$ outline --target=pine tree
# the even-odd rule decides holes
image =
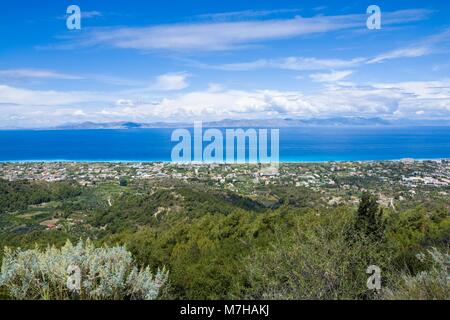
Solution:
[[[361,197],[360,203],[357,211],[355,224],[355,228],[359,231],[364,233],[369,236],[378,239],[382,239],[384,232],[384,225],[382,217],[383,211],[379,206],[377,197],[368,192],[364,192]]]

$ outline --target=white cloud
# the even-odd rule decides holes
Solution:
[[[202,91],[193,91],[180,94],[173,94],[157,99],[153,97],[142,99],[142,92],[128,92],[124,91],[115,93],[46,91],[30,90],[0,85],[0,123],[2,127],[16,125],[53,125],[66,122],[83,121],[141,121],[145,122],[160,121],[191,121],[195,119],[210,120],[218,120],[226,118],[242,119],[284,117],[338,116],[357,116],[450,118],[450,80],[443,81],[384,83],[370,83],[362,85],[340,82],[325,82],[322,91],[308,94],[300,91],[261,90],[231,90],[215,85]]]
[[[273,59],[261,59],[253,61],[240,63],[234,63],[218,65],[208,65],[196,64],[197,66],[206,68],[230,71],[246,71],[267,68],[272,68],[297,71],[314,70],[324,70],[355,67],[363,63],[366,59],[362,58],[356,58],[347,60],[343,59],[322,59],[311,57],[285,57],[287,58]]]
[[[319,73],[311,74],[310,77],[313,81],[320,82],[333,82],[345,79],[353,73],[353,71],[349,70],[344,70],[342,71],[333,71],[330,73]]]
[[[0,69],[0,79],[10,79],[14,78],[21,79],[31,79],[54,80],[90,80],[102,83],[121,86],[144,86],[146,82],[127,79],[125,78],[108,75],[102,75],[97,73],[93,74],[84,74],[80,75],[50,70],[27,68],[19,68],[17,69]]]
[[[404,10],[400,10],[392,12],[383,12],[382,15],[383,25],[388,25],[406,23],[419,21],[427,19],[433,12],[432,10],[422,9],[406,9]]]
[[[72,115],[76,117],[84,117],[88,115],[84,112],[84,111],[80,109],[76,109],[76,110],[72,112]]]
[[[0,77],[17,78],[32,78],[51,79],[74,80],[80,80],[85,78],[80,76],[63,73],[48,70],[30,69],[7,69],[5,70],[0,70]]]
[[[71,39],[71,44],[86,46],[106,45],[120,48],[146,50],[155,49],[186,50],[212,51],[219,50],[228,50],[269,40],[287,39],[307,35],[324,33],[361,27],[365,27],[366,16],[362,14],[350,14],[352,15],[302,17],[298,16],[290,19],[241,21],[235,22],[220,22],[161,25],[146,27],[125,27],[92,29],[81,34],[79,38]],[[429,15],[429,11],[417,9],[392,12],[386,12],[383,16],[385,25],[396,24],[424,19]]]
[[[395,59],[420,57],[439,52],[436,48],[438,44],[444,43],[450,39],[450,29],[447,29],[442,32],[426,38],[419,42],[415,46],[411,46],[404,48],[400,48],[379,54],[373,57],[360,57],[349,59],[332,59],[334,58],[325,59],[313,57],[297,57],[293,56],[289,57],[274,59],[260,59],[252,61],[214,65],[203,64],[195,61],[189,61],[192,66],[201,68],[228,71],[248,71],[267,68],[271,68],[298,71],[327,70],[355,68],[368,64],[380,63]]]
[[[152,90],[159,91],[171,91],[180,90],[188,87],[189,85],[186,80],[189,75],[185,73],[167,73],[169,74],[164,74],[157,77],[155,84],[151,87]]]
[[[262,41],[296,37],[302,35],[320,33],[354,27],[360,23],[353,17],[348,17],[348,21],[340,17],[297,18],[286,20],[253,21],[239,22],[208,23],[190,24],[166,25],[142,28],[121,28],[93,30],[85,38],[81,40],[80,44],[89,45],[96,45],[103,44],[121,48],[148,50],[153,49],[196,50],[204,51],[225,50]]]
[[[73,105],[92,102],[93,103],[100,101],[116,101],[111,94],[93,92],[83,91],[66,91],[44,90],[32,90],[13,87],[4,85],[0,85],[0,104],[5,104],[27,106],[31,107],[34,106],[54,106]]]
[[[393,59],[404,58],[412,58],[425,56],[434,53],[439,50],[436,46],[442,44],[449,40],[450,36],[450,28],[448,28],[443,31],[439,33],[425,38],[413,45],[403,48],[396,49],[379,55],[367,61],[369,64],[382,62]]]
[[[283,69],[302,71],[303,70],[324,70],[329,69],[348,68],[355,67],[361,64],[365,60],[362,58],[356,58],[347,60],[341,59],[322,59],[312,58],[294,57],[290,57],[278,62],[278,63],[273,64]]]
[[[431,53],[431,48],[427,47],[416,47],[412,48],[404,48],[395,50],[385,53],[379,55],[374,58],[366,62],[370,64],[376,63],[383,62],[387,60],[402,58],[406,58],[421,57],[427,55]]]
[[[388,83],[359,86],[351,84],[335,83],[325,86],[323,91],[313,94],[306,94],[296,91],[261,90],[245,91],[241,90],[201,91],[196,91],[172,97],[165,97],[158,102],[137,104],[134,108],[114,109],[114,119],[132,118],[142,120],[155,119],[172,121],[182,119],[186,121],[190,119],[218,120],[225,118],[243,119],[276,117],[329,116],[339,115],[344,116],[414,117],[421,116],[423,111],[427,116],[450,117],[450,82],[446,81],[424,82]]]
[[[238,63],[234,63],[218,65],[207,65],[199,63],[194,63],[196,66],[204,68],[211,69],[230,71],[247,71],[270,67],[272,63],[271,62],[270,60],[261,59],[253,61]]]
[[[251,18],[269,16],[279,14],[293,13],[297,13],[301,11],[301,9],[277,9],[275,10],[246,10],[230,12],[226,12],[200,15],[197,17],[205,19],[210,19],[214,21],[221,21],[238,20],[247,18]]]
[[[97,11],[82,11],[81,13],[81,17],[84,18],[92,18],[101,17],[104,15],[101,12]]]
[[[99,18],[104,16],[104,14],[98,11],[85,11],[81,10],[81,18],[88,19],[95,18]],[[58,16],[57,19],[62,20],[66,20],[69,15],[70,14],[66,14],[64,15]]]
[[[395,59],[421,57],[434,53],[433,46],[429,43],[421,46],[413,47],[401,48],[379,54],[372,58],[360,57],[349,59],[324,59],[312,57],[290,57],[275,59],[260,59],[252,61],[215,65],[209,65],[193,62],[193,65],[201,68],[231,71],[248,71],[267,68],[272,68],[298,71],[327,70],[347,68],[355,68],[367,64],[379,63]],[[439,39],[443,40],[441,36]]]

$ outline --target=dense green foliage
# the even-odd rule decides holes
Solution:
[[[262,191],[266,193],[264,200],[256,199],[228,190],[221,190],[203,183],[171,181],[167,179],[155,182],[135,181],[125,186],[121,183],[82,187],[71,183],[1,182],[1,189],[9,191],[0,197],[0,245],[28,248],[36,243],[42,247],[49,243],[62,246],[67,239],[92,238],[97,244],[124,245],[140,266],[149,266],[152,271],[163,265],[170,271],[169,283],[161,297],[167,299],[279,298],[284,299],[368,299],[405,297],[410,291],[412,298],[449,297],[448,284],[442,285],[442,272],[428,259],[417,259],[435,248],[445,256],[449,249],[450,233],[449,203],[445,201],[433,203],[410,203],[404,208],[392,209],[379,207],[376,197],[368,193],[363,194],[358,207],[351,205],[330,206],[320,205],[320,193],[304,188],[268,186]],[[382,269],[383,290],[379,292],[368,290],[366,285],[368,265],[377,265]],[[437,294],[423,293],[416,277],[425,272],[427,276],[425,280]],[[56,219],[61,227],[57,229],[46,228],[41,221]]]
[[[81,188],[76,183],[70,182],[58,182],[54,183],[36,182],[25,181],[11,182],[0,179],[0,213],[25,209],[30,205],[35,205],[56,200],[61,200],[77,196],[81,193]]]
[[[371,238],[381,240],[384,236],[383,210],[379,208],[377,201],[378,199],[373,195],[367,192],[364,192],[361,197],[361,199],[356,215],[354,232],[361,233]]]

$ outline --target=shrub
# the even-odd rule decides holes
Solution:
[[[81,241],[75,246],[69,241],[60,249],[53,246],[42,251],[37,248],[31,250],[11,249],[5,247],[0,276],[0,287],[5,287],[12,298],[29,300],[38,299],[55,299],[59,300],[68,299],[111,299],[115,300],[128,299],[142,299],[149,300],[156,299],[160,289],[167,280],[168,273],[164,270],[158,270],[154,276],[149,268],[139,269],[135,266],[131,253],[121,246],[96,248],[90,240],[85,242]],[[77,275],[70,274],[79,270],[79,282],[72,291],[68,289],[69,275],[74,279]]]
[[[388,259],[378,242],[373,242],[371,238],[365,237],[361,234],[356,234],[349,240],[348,230],[353,221],[352,216],[345,212],[336,211],[325,215],[318,215],[313,212],[306,214],[298,219],[298,224],[291,233],[277,232],[272,248],[257,252],[248,260],[247,269],[250,276],[250,286],[245,290],[248,298],[265,299],[371,299],[376,298],[375,293],[367,289],[367,267],[374,264],[380,266],[383,270],[383,280],[389,278]]]
[[[438,250],[434,248],[428,251],[428,254],[418,254],[417,257],[422,263],[431,263],[431,267],[429,271],[423,271],[414,276],[405,274],[395,290],[387,290],[383,293],[386,299],[399,299],[404,300],[408,299],[419,300],[450,300],[450,273],[448,269],[450,265],[450,255],[438,251]]]
[[[128,185],[128,180],[126,178],[122,177],[121,177],[119,181],[119,185],[123,187],[129,186]]]

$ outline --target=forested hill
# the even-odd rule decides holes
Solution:
[[[397,199],[395,206],[385,205],[370,189],[370,180],[356,181],[369,192],[347,192],[349,201],[345,201],[345,194],[339,195],[343,201],[338,201],[334,189],[320,189],[274,183],[260,185],[249,190],[236,183],[235,188],[222,188],[207,179],[187,181],[165,178],[150,179],[128,179],[100,181],[86,186],[71,180],[57,182],[0,180],[0,244],[25,249],[38,245],[44,249],[49,243],[60,247],[69,239],[75,243],[80,239],[92,239],[96,246],[126,246],[140,266],[149,266],[152,271],[164,265],[169,272],[168,284],[161,291],[160,298],[219,299],[247,298],[272,299],[344,299],[449,298],[448,285],[442,276],[442,261],[446,262],[450,238],[449,197],[444,191],[430,191],[429,202],[421,198]],[[367,288],[367,266],[376,264],[383,272],[383,290],[377,293]],[[403,192],[395,189],[389,192]]]

